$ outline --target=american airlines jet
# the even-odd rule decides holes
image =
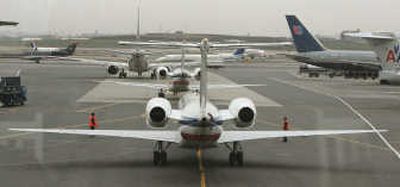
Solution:
[[[173,143],[182,148],[196,149],[201,148],[211,148],[224,145],[230,149],[228,160],[231,165],[243,165],[244,159],[243,149],[240,143],[246,141],[268,139],[283,137],[291,137],[346,134],[369,133],[376,132],[372,130],[311,130],[289,131],[250,131],[245,129],[255,125],[257,113],[255,104],[249,99],[244,97],[233,99],[227,109],[219,109],[208,99],[207,62],[207,54],[210,48],[221,48],[230,47],[230,44],[215,44],[209,43],[207,39],[203,39],[200,43],[175,43],[171,44],[161,43],[146,43],[153,45],[161,45],[175,47],[184,47],[199,48],[202,56],[201,69],[202,73],[199,92],[189,93],[180,99],[177,109],[173,109],[170,101],[163,98],[153,98],[148,101],[145,110],[146,122],[149,127],[158,130],[93,130],[71,129],[35,129],[13,128],[9,130],[16,131],[50,133],[69,135],[105,136],[148,140],[155,142],[153,153],[153,160],[155,165],[164,165],[167,161],[167,150]],[[181,125],[177,130],[160,130],[173,121]],[[242,130],[231,130],[225,131],[223,127],[230,125]]]
[[[375,33],[350,33],[346,34],[347,36],[363,38],[371,45],[379,59],[382,65],[382,69],[379,75],[381,84],[400,84],[400,42],[394,33],[386,32],[377,32]]]

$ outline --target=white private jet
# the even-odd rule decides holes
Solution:
[[[232,165],[243,165],[243,152],[239,142],[245,141],[276,138],[283,137],[292,137],[326,135],[352,134],[363,133],[372,133],[377,131],[369,130],[314,130],[292,131],[259,131],[237,130],[223,131],[223,123],[228,122],[233,124],[238,128],[247,128],[255,125],[256,115],[256,108],[253,102],[247,98],[238,98],[231,101],[229,108],[220,110],[208,100],[207,93],[207,53],[210,48],[225,47],[229,47],[231,44],[215,44],[209,43],[207,39],[203,39],[200,43],[190,44],[176,43],[167,45],[170,46],[191,47],[200,48],[202,59],[201,70],[203,74],[200,79],[200,91],[197,93],[189,93],[181,98],[178,105],[178,109],[172,109],[170,102],[163,98],[154,98],[148,101],[145,111],[147,125],[153,128],[165,128],[169,121],[175,120],[182,126],[177,130],[92,130],[70,129],[39,129],[13,128],[9,130],[15,131],[34,132],[78,135],[119,137],[126,138],[142,139],[156,142],[154,147],[153,160],[155,165],[164,165],[167,161],[167,155],[166,151],[171,144],[177,144],[182,147],[187,148],[209,148],[224,144],[231,149],[229,156],[229,163]],[[159,43],[154,43],[151,45],[159,45]],[[166,147],[163,143],[167,143]]]
[[[234,49],[233,53],[226,53],[212,54],[208,55],[208,62],[215,63],[236,62],[241,62],[243,59],[248,58],[254,59],[255,58],[261,57],[265,57],[267,56],[264,50],[257,49],[239,48],[235,50]],[[179,54],[169,54],[158,58],[154,61],[159,62],[177,62],[181,61],[183,55]],[[201,55],[199,54],[186,54],[185,57],[185,62],[200,62],[201,60]],[[280,43],[270,43],[272,47],[273,46],[283,46],[292,45],[292,43],[288,42],[284,42]]]
[[[391,84],[400,85],[400,41],[397,37],[395,33],[389,32],[361,32],[359,33],[348,33],[344,36],[356,37],[360,38],[365,39],[368,43],[373,49],[379,60],[381,64],[381,70],[379,73],[380,84]]]
[[[120,61],[106,61],[90,59],[74,58],[64,58],[64,60],[68,60],[80,63],[95,65],[103,66],[107,66],[107,72],[111,75],[117,75],[118,73],[119,78],[125,78],[128,76],[128,72],[132,73],[136,73],[141,78],[145,72],[150,73],[151,78],[164,79],[164,78],[176,76],[178,74],[182,73],[180,67],[182,63],[150,63],[150,59],[147,57],[152,53],[142,50],[133,50],[132,52],[122,51],[113,50],[113,52],[130,56],[126,62]],[[185,70],[188,76],[195,77],[200,75],[200,68],[197,68],[192,71]],[[196,62],[197,63],[188,63],[188,65],[197,65],[200,63]]]

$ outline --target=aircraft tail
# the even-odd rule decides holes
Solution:
[[[312,35],[308,30],[295,15],[287,15],[286,17],[290,31],[296,48],[298,52],[322,51],[326,50],[326,49],[317,38]]]
[[[203,39],[201,42],[201,57],[202,55],[201,62],[201,67],[200,73],[201,71],[200,82],[200,105],[201,119],[206,119],[207,117],[206,111],[207,97],[207,89],[208,91],[207,84],[207,58],[208,48],[207,48],[209,44],[207,39]]]
[[[68,55],[73,55],[75,51],[78,44],[75,42],[71,44],[66,48],[66,51],[70,54]]]
[[[394,33],[386,32],[378,32],[376,33],[350,33],[346,34],[346,36],[355,37],[361,38],[366,40],[370,46],[372,46],[374,51],[378,57],[379,62],[381,62],[382,66],[382,68],[387,69],[389,69],[395,67],[399,67],[400,63],[400,44]]]
[[[239,48],[237,49],[233,52],[234,57],[235,56],[242,56],[245,52],[245,48]]]
[[[31,42],[30,45],[30,47],[33,49],[31,50],[36,50],[37,48],[37,44],[35,42]]]

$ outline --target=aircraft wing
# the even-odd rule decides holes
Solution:
[[[148,64],[148,68],[151,69],[153,69],[159,67],[165,67],[165,66],[174,68],[179,67],[181,67],[181,63],[173,62],[165,62],[161,63],[152,63]],[[200,62],[185,62],[184,66],[199,66],[200,64]]]
[[[267,139],[285,137],[300,137],[315,136],[338,135],[352,134],[373,133],[377,132],[373,130],[302,130],[300,131],[224,131],[221,135],[220,140],[219,138],[218,143],[226,143],[238,141],[247,141],[254,140]],[[379,130],[379,132],[386,132],[386,130]]]
[[[10,25],[15,26],[19,24],[18,22],[4,21],[0,21],[0,26]]]
[[[166,89],[170,87],[166,84],[160,84],[144,83],[140,83],[128,82],[112,81],[102,81],[102,83],[110,83],[122,85],[126,86],[137,87],[142,87],[154,89]]]
[[[193,43],[173,42],[143,42],[125,41],[119,41],[118,44],[121,45],[128,45],[140,47],[153,47],[157,48],[162,47],[181,47],[198,48],[199,46],[199,44]]]
[[[109,66],[114,65],[112,66],[124,67],[128,68],[128,64],[124,62],[106,61],[90,59],[77,58],[69,57],[57,57],[53,59],[55,59],[65,61],[70,61],[67,63],[74,63],[79,64],[92,65]]]
[[[343,34],[346,36],[358,38],[368,39],[379,40],[388,40],[390,41],[395,39],[396,38],[394,34],[393,33],[381,32],[376,33],[370,32],[361,32],[357,33],[349,33]]]
[[[156,141],[162,141],[174,143],[178,143],[181,141],[181,137],[178,131],[174,131],[144,130],[93,130],[71,129],[38,129],[12,128],[8,130],[15,131],[29,132],[48,133],[60,134],[75,135],[98,136],[118,137],[125,138],[130,138],[147,140]]]
[[[235,88],[252,87],[256,87],[267,86],[264,84],[209,84],[208,87],[208,89],[212,90],[225,89]],[[199,89],[200,89],[200,85],[193,85],[189,87],[194,90]]]
[[[213,44],[209,47],[216,48],[233,48],[250,47],[272,47],[287,46],[291,46],[294,44],[291,42],[278,42],[276,43],[237,43],[217,44]]]

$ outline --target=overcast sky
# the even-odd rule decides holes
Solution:
[[[313,32],[324,35],[335,35],[346,29],[354,29],[359,28],[365,31],[397,31],[400,0],[376,0],[372,1],[364,0],[279,0],[275,1],[269,0],[142,0],[141,4],[142,20],[142,32],[151,32],[183,30],[187,32],[210,33],[245,34],[268,36],[286,36],[290,35],[283,15],[296,13]],[[100,33],[112,33],[116,34],[129,33],[135,33],[136,27],[136,12],[137,0],[0,0],[0,20],[13,20],[21,23],[17,28],[0,28],[4,30],[28,33],[56,33],[65,35],[69,34],[92,33],[96,30]]]

